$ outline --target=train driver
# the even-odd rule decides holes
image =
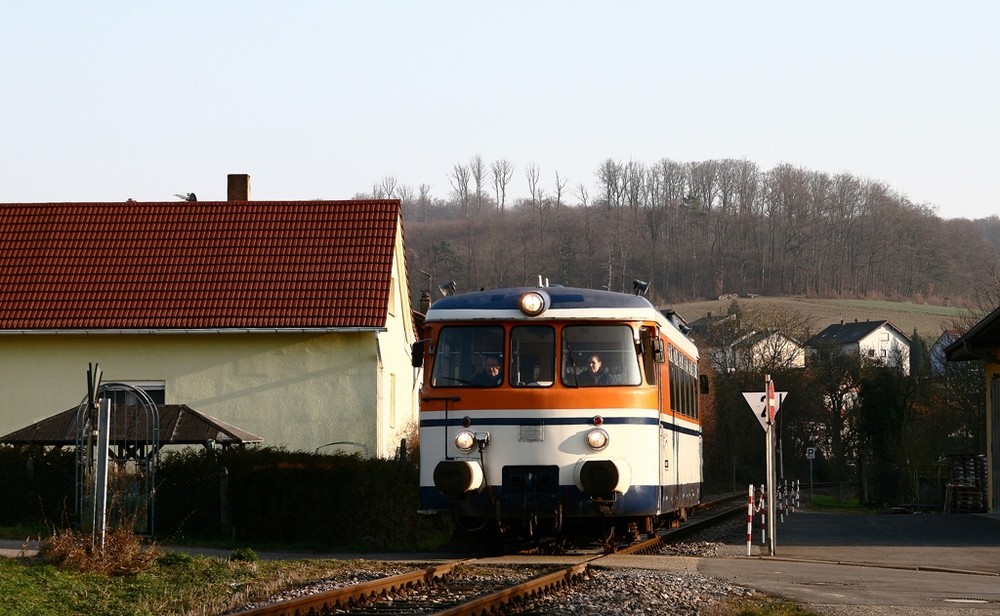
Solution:
[[[488,355],[485,359],[484,369],[472,377],[472,383],[477,386],[486,387],[492,387],[499,386],[502,382],[503,378],[501,364],[501,358],[497,355]]]
[[[578,377],[578,384],[581,386],[604,385],[609,385],[613,384],[613,377],[604,365],[600,355],[595,353],[589,356],[588,361],[588,369],[583,371]]]

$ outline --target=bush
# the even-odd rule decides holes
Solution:
[[[143,548],[141,538],[134,533],[131,528],[120,528],[106,533],[103,552],[94,542],[90,534],[78,533],[72,530],[56,531],[40,545],[38,557],[49,564],[82,572],[91,572],[117,576],[137,573],[148,569],[161,556],[155,547]]]
[[[253,549],[249,548],[241,548],[231,552],[229,559],[230,561],[251,562],[257,562],[261,560]]]
[[[0,526],[14,526],[26,524],[37,524],[52,520],[69,523],[73,506],[75,478],[75,455],[72,451],[24,446],[0,446]]]
[[[418,473],[416,464],[382,459],[367,460],[351,455],[321,455],[270,448],[215,451],[189,451],[164,456],[158,475],[157,500],[157,529],[160,536],[261,544],[307,545],[318,549],[334,546],[351,548],[362,542],[368,547],[403,549],[417,541]]]
[[[439,544],[445,531],[419,522],[417,454],[407,455],[406,460],[364,459],[354,455],[323,455],[272,448],[209,450],[192,448],[164,453],[156,473],[155,534],[162,541],[193,541],[246,545],[275,544],[305,546],[319,550],[328,548],[403,549]],[[0,524],[22,528],[32,524],[52,527],[51,519],[57,519],[62,527],[75,527],[75,521],[65,511],[74,501],[75,459],[73,453],[54,450],[43,453],[37,449],[0,447],[0,500]]]

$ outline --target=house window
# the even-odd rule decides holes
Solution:
[[[389,290],[388,299],[387,311],[390,316],[395,316],[396,310],[395,306],[396,302],[396,289],[397,289],[395,277],[390,277],[390,286]]]
[[[144,381],[113,381],[120,383],[142,390],[151,398],[152,402],[158,405],[165,405],[165,381],[146,380]],[[112,397],[113,401],[116,406],[128,406],[136,403],[135,396],[130,391],[124,390],[117,390]]]

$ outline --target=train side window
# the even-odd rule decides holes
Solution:
[[[548,387],[554,383],[555,333],[551,326],[516,326],[511,332],[509,371],[511,384],[516,387]]]
[[[662,363],[663,346],[662,342],[657,335],[656,329],[652,327],[643,327],[641,331],[642,351],[642,362],[646,383],[650,385],[655,385],[657,372],[657,353],[659,353],[660,363]]]
[[[448,326],[441,329],[438,335],[431,382],[432,387],[485,387],[477,376],[485,373],[487,358],[499,358],[502,366],[506,356],[504,352],[504,330],[502,326]]]
[[[694,418],[698,418],[698,379],[697,364],[672,346],[669,351],[670,409],[676,413]]]

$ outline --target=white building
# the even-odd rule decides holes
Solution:
[[[863,361],[877,362],[884,365],[897,367],[905,374],[909,374],[910,360],[910,339],[888,321],[856,321],[852,323],[843,323],[830,325],[807,342],[807,346],[811,349],[835,348],[846,354],[859,357]]]

